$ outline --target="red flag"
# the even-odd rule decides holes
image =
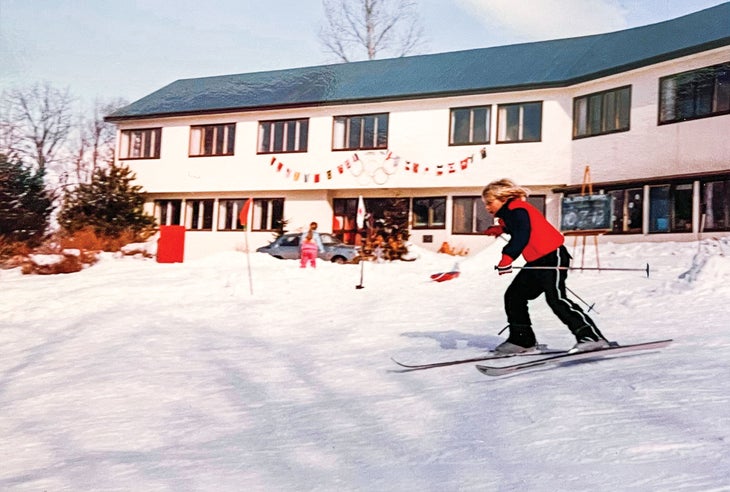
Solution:
[[[244,228],[247,228],[249,213],[250,208],[252,203],[252,198],[249,198],[245,203],[239,215],[239,220],[241,224]]]

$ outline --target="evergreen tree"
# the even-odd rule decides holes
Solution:
[[[106,168],[96,168],[89,183],[84,183],[71,190],[67,190],[58,218],[59,225],[68,233],[73,233],[88,227],[92,228],[98,235],[117,238],[123,233],[132,232],[139,239],[144,239],[155,227],[154,218],[144,213],[143,208],[145,200],[141,186],[133,185],[135,176],[128,167],[111,165]]]
[[[34,172],[19,160],[9,159],[5,154],[0,154],[0,239],[10,242],[23,242],[32,247],[37,246],[42,242],[49,225],[49,221],[53,208],[51,193],[45,189],[44,178],[45,171],[41,169]]]

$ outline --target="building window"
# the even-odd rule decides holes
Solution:
[[[498,134],[497,143],[523,142],[536,142],[541,141],[542,102],[532,102],[530,103],[500,105],[498,107]]]
[[[333,201],[333,225],[332,230],[333,234],[347,244],[356,244],[357,228],[357,198],[335,198]]]
[[[692,232],[692,209],[693,187],[692,183],[679,183],[670,185],[651,186],[649,190],[649,233],[673,232]]]
[[[730,62],[660,78],[659,124],[664,124],[730,113]]]
[[[289,152],[307,152],[308,130],[308,119],[296,119],[294,120],[264,121],[259,122],[258,153]]]
[[[412,212],[413,214],[413,228],[416,229],[444,228],[446,221],[446,197],[425,197],[423,198],[413,198]]]
[[[152,128],[148,129],[122,130],[119,153],[120,159],[156,159],[160,158],[161,135],[161,128]]]
[[[643,187],[636,188],[632,188],[606,191],[606,194],[612,197],[612,222],[611,233],[641,233],[643,225]]]
[[[693,193],[693,183],[683,183],[681,184],[675,184],[671,186],[671,228],[672,232],[692,232]]]
[[[702,184],[701,193],[701,202],[703,207],[704,219],[704,230],[711,231],[726,231],[730,230],[730,177],[729,179],[719,180],[706,182]]]
[[[190,199],[186,201],[186,229],[191,230],[204,230],[208,231],[212,230],[213,222],[213,213],[214,199]]]
[[[631,86],[620,88],[579,97],[574,99],[573,110],[573,138],[587,137],[629,130],[630,120],[630,108]]]
[[[239,215],[244,206],[246,199],[219,199],[218,204],[218,225],[217,230],[223,231],[230,230],[244,230],[244,228],[240,222]]]
[[[333,137],[333,150],[353,150],[376,149],[383,149],[387,148],[388,142],[388,113],[376,114],[350,116],[340,116],[334,118]]]
[[[253,200],[253,213],[251,230],[258,231],[270,231],[279,230],[283,227],[284,205],[284,198],[260,198]]]
[[[452,232],[455,234],[480,234],[494,223],[494,216],[487,211],[481,196],[471,196],[467,197],[453,197],[453,217]]]
[[[449,145],[485,144],[489,143],[491,106],[485,106],[483,107],[459,108],[451,109],[450,130]]]
[[[159,225],[180,225],[181,223],[182,200],[176,199],[178,200],[155,200],[155,217]]]
[[[228,124],[193,126],[191,128],[190,137],[189,156],[193,157],[198,156],[209,156],[234,155],[235,129],[235,122]]]

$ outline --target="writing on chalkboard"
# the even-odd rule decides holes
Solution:
[[[588,195],[564,197],[562,200],[562,211],[561,230],[565,231],[611,229],[612,201],[611,196],[600,194],[598,195]]]

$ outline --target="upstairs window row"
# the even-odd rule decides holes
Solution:
[[[333,124],[332,150],[363,150],[384,149],[388,148],[388,133],[389,113],[334,117]],[[260,121],[257,149],[258,154],[308,152],[309,119],[303,118],[286,120]],[[500,120],[498,142],[528,142],[539,141],[541,133],[542,102],[499,106]],[[489,107],[479,108],[459,108],[451,110],[451,121],[450,146],[489,143]],[[235,123],[214,125],[191,126],[189,157],[234,155]],[[143,159],[160,158],[161,128],[126,130],[121,131],[120,159]]]
[[[659,125],[730,113],[730,61],[661,78],[659,82]],[[580,96],[573,99],[573,138],[577,139],[630,130],[631,85]],[[389,113],[361,114],[333,117],[332,150],[361,150],[384,149],[388,147]],[[496,143],[540,142],[542,132],[542,101],[497,105]],[[308,152],[309,118],[279,120],[260,121],[257,148],[258,154]],[[490,144],[492,105],[454,108],[450,109],[449,146]],[[191,126],[189,156],[225,156],[234,154],[236,123]],[[119,155],[121,159],[141,159],[160,158],[161,128],[122,130]]]
[[[526,142],[537,142],[541,140],[542,115],[542,102],[529,102],[525,103],[497,105],[497,143]],[[451,109],[449,145],[465,145],[486,144],[490,143],[492,105]]]

